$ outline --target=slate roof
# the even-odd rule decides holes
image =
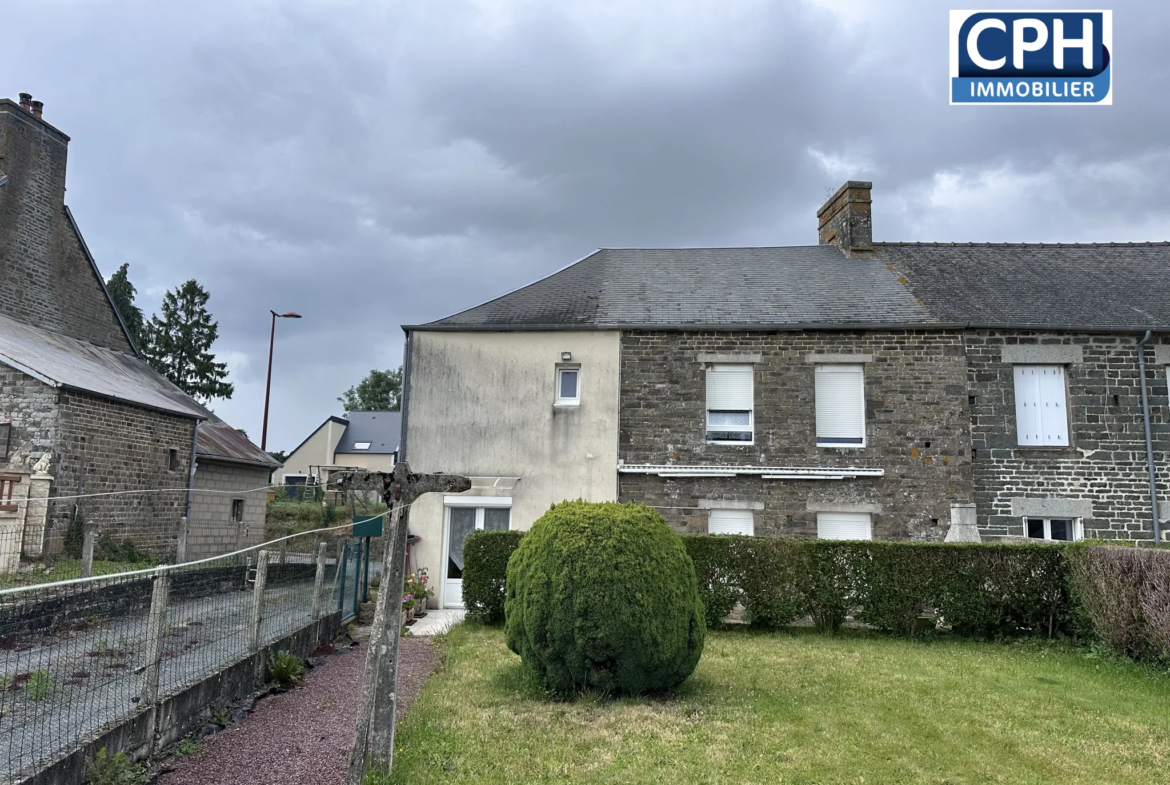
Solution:
[[[874,259],[849,259],[832,245],[783,247],[684,249],[604,249],[540,281],[473,308],[427,324],[404,326],[409,330],[648,329],[858,328],[931,326],[966,327],[1028,327],[1061,330],[1139,330],[1170,327],[1170,244],[1025,245],[877,243]]]
[[[210,413],[139,358],[0,316],[0,361],[53,386],[71,388],[92,394],[194,419],[206,419]]]
[[[334,454],[392,454],[398,451],[401,428],[401,413],[392,411],[374,412],[361,412],[353,411],[346,415],[347,426]],[[360,442],[371,442],[370,448],[366,450],[355,449],[354,445]]]

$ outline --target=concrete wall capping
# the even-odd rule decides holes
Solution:
[[[814,501],[809,500],[806,507],[808,512],[828,512],[859,513],[882,514],[883,509],[881,504],[860,502],[855,503]]]
[[[762,360],[762,354],[758,353],[698,353],[696,362],[703,363],[749,364],[759,364]]]
[[[1078,344],[1009,344],[1002,347],[1002,362],[1014,364],[1047,364],[1058,365],[1083,363],[1083,346]]]
[[[751,501],[708,498],[698,500],[698,506],[702,509],[763,510],[765,504],[761,501]]]
[[[1056,497],[1036,498],[1013,497],[1011,501],[1011,507],[1012,515],[1019,517],[1066,518],[1094,518],[1092,499],[1065,498]]]
[[[861,364],[873,362],[873,354],[811,353],[807,355],[805,362],[808,364]]]

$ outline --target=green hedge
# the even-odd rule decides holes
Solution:
[[[504,621],[505,595],[505,579],[509,558],[518,547],[524,533],[520,531],[496,531],[478,530],[469,534],[464,544],[464,565],[462,581],[462,596],[467,612],[485,622],[495,624]]]
[[[822,632],[836,632],[849,613],[889,633],[914,635],[923,613],[933,609],[954,632],[968,637],[989,638],[1035,635],[1052,636],[1073,631],[1075,618],[1069,591],[1069,570],[1063,547],[1037,544],[961,544],[835,541],[693,535],[683,537],[695,566],[710,625],[717,624],[738,601],[745,605],[745,620],[758,627],[781,627],[808,616]]]
[[[1170,663],[1170,551],[1163,549],[1122,547],[1069,548],[1072,586],[1080,621],[1091,634],[1114,652],[1141,661]]]

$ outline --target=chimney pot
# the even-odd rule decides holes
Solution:
[[[38,118],[42,118],[43,112],[43,102],[39,101],[31,101],[31,112],[33,116]]]
[[[872,241],[871,198],[872,183],[864,181],[848,181],[831,196],[818,211],[818,240],[820,244],[834,244],[849,258],[871,258],[874,254]]]
[[[32,95],[28,93],[20,93],[19,96],[21,109],[31,112],[31,108]]]

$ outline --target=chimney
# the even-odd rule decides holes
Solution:
[[[833,244],[849,258],[873,258],[871,210],[871,182],[857,181],[848,181],[831,196],[818,211],[818,244]]]
[[[24,110],[31,113],[32,109],[31,100],[32,102],[32,95],[27,93],[19,93],[19,105]]]
[[[34,100],[35,101],[31,101],[31,112],[34,117],[38,118],[42,118],[43,112],[43,102]]]

